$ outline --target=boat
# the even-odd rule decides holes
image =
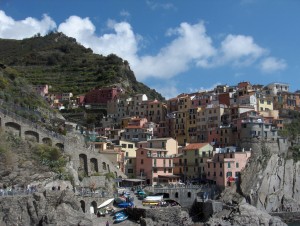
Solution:
[[[107,200],[97,207],[99,209],[100,209],[107,206],[108,205],[115,200],[113,199],[115,198],[112,198]]]
[[[121,222],[127,219],[128,219],[128,215],[124,213],[125,214],[121,214],[117,217],[116,217],[115,221],[116,223]]]
[[[122,203],[126,201],[126,198],[120,197],[118,197],[114,199],[117,204]]]
[[[120,203],[119,202],[118,207],[123,208],[131,207],[134,206],[133,202],[122,202],[124,203]]]
[[[123,209],[122,211],[116,212],[114,215],[115,218],[120,217],[118,216],[126,215],[126,214]]]

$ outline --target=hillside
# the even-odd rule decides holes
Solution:
[[[51,86],[50,92],[72,92],[74,95],[83,94],[96,87],[100,87],[112,85],[120,85],[125,89],[127,94],[142,93],[147,94],[149,98],[154,99],[163,100],[164,98],[154,90],[137,81],[133,72],[130,68],[128,62],[113,54],[106,57],[98,54],[94,54],[91,49],[88,49],[78,44],[75,39],[68,37],[61,33],[51,33],[43,37],[37,36],[22,40],[12,40],[0,39],[0,58],[3,63],[15,69],[31,83],[34,85],[47,84]]]

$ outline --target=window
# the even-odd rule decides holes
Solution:
[[[175,198],[178,198],[178,192],[175,193]]]
[[[208,163],[208,168],[210,168],[210,163]]]
[[[172,168],[169,168],[168,171],[168,173],[172,173]]]
[[[191,198],[191,192],[188,192],[188,198]]]
[[[216,163],[214,163],[214,168],[216,168]]]
[[[127,144],[122,144],[122,148],[127,148]]]
[[[236,168],[239,168],[239,164],[240,163],[236,162]]]
[[[162,142],[162,148],[165,148],[165,142]]]
[[[228,168],[231,168],[230,162],[228,162]]]
[[[216,176],[216,172],[215,173],[214,171],[213,176]]]
[[[126,157],[128,157],[129,153],[127,151],[126,153]]]
[[[127,172],[129,173],[133,173],[133,169],[128,169]]]
[[[166,173],[166,168],[164,168],[164,173]]]
[[[219,175],[221,177],[223,177],[223,172],[221,171]]]
[[[129,164],[132,164],[132,159],[129,159]]]
[[[131,149],[133,148],[133,144],[128,144],[128,148],[132,148]]]
[[[223,164],[221,163],[220,163],[220,167],[221,169]]]
[[[142,156],[144,154],[142,150],[141,153]]]
[[[141,160],[141,164],[145,163],[144,162],[142,158]]]
[[[153,168],[153,173],[157,173],[157,168]]]
[[[232,172],[227,172],[226,175],[226,177],[231,177],[232,176]]]

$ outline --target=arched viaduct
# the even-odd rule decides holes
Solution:
[[[86,148],[84,143],[66,136],[63,136],[52,131],[50,131],[40,126],[39,125],[17,115],[4,109],[0,108],[0,126],[3,131],[10,132],[20,137],[25,140],[29,140],[34,141],[38,143],[58,147],[62,151],[69,155],[73,165],[73,168],[79,172],[81,172],[86,176],[90,176],[96,173],[103,173],[114,172],[115,177],[119,177],[126,178],[126,175],[117,168],[103,155],[99,153]]]

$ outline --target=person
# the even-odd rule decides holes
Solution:
[[[107,226],[109,226],[109,222],[107,220],[106,225]]]

